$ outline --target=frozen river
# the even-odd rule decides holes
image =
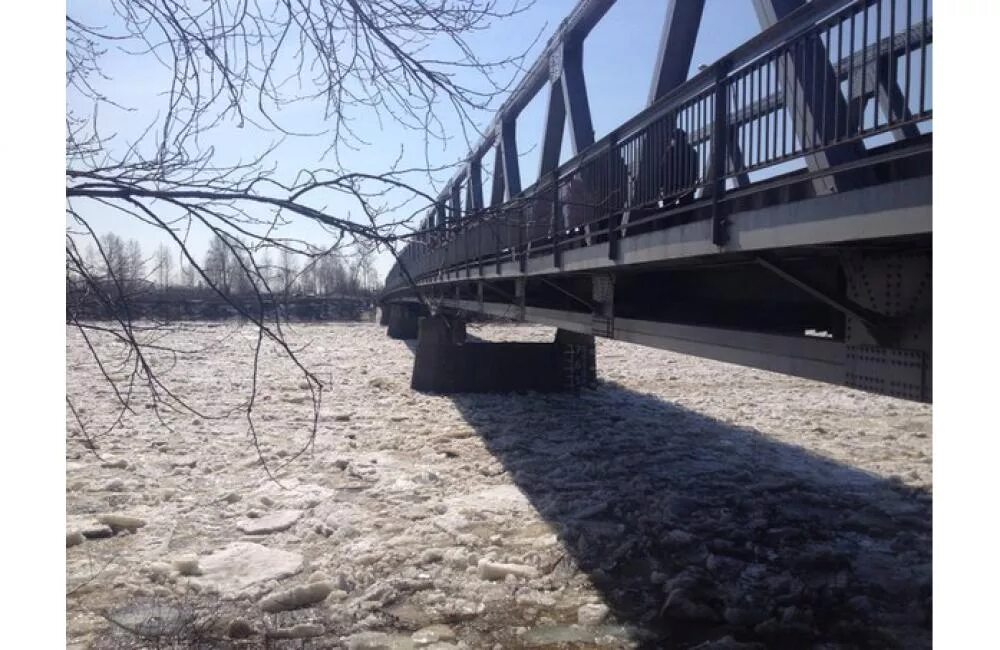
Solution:
[[[271,349],[263,353],[255,415],[262,450],[278,480],[271,481],[260,466],[241,408],[249,397],[254,330],[226,325],[191,325],[163,340],[193,351],[177,360],[159,359],[165,382],[204,414],[148,408],[142,390],[119,428],[96,436],[99,459],[87,450],[75,420],[67,414],[67,642],[78,647],[129,647],[134,637],[123,628],[200,639],[209,647],[270,647],[360,648],[682,647],[930,647],[931,579],[931,407],[604,339],[597,342],[599,389],[575,395],[425,395],[409,390],[413,351],[372,323],[296,325],[287,331],[305,364],[326,384],[315,445],[286,465],[307,442],[313,415],[303,375]],[[67,389],[92,433],[115,419],[113,394],[78,332],[67,330]],[[551,327],[470,325],[470,333],[490,340],[552,340]],[[98,351],[115,356],[111,340],[95,339]]]

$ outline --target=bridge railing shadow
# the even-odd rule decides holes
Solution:
[[[454,394],[450,398],[542,518],[555,530],[570,557],[559,570],[569,579],[577,570],[585,572],[619,621],[638,629],[651,647],[687,647],[724,636],[769,647],[807,647],[826,642],[836,647],[930,647],[931,573],[931,495],[776,440],[752,429],[731,425],[655,397],[603,380],[597,389],[574,394]]]

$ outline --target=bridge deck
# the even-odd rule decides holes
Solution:
[[[740,253],[751,253],[782,248],[828,245],[926,235],[932,232],[932,179],[929,175],[841,193],[742,211],[731,216],[730,241],[723,249],[712,240],[713,222],[709,217],[674,225],[665,225],[653,231],[623,237],[618,243],[618,257],[611,253],[611,244],[606,241],[562,251],[558,256],[552,252],[535,255],[522,262],[516,252],[509,249],[488,261],[478,260],[432,271],[415,280],[418,286],[433,286],[477,279],[492,279],[550,275],[564,273],[605,271],[643,265],[662,265],[708,257],[723,258]],[[409,292],[410,287],[402,287],[386,296]]]

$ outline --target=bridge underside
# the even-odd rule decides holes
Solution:
[[[764,188],[731,202],[728,243],[722,249],[713,243],[712,205],[692,203],[684,219],[664,212],[665,225],[651,214],[648,229],[639,226],[616,242],[590,242],[560,253],[515,256],[489,264],[465,264],[416,280],[416,286],[437,311],[450,315],[480,314],[554,326],[564,331],[616,339],[921,401],[931,401],[931,179],[929,154],[884,163],[876,172],[897,179],[846,192],[786,201],[795,191],[795,183],[810,183],[809,173],[794,174],[770,189]],[[387,294],[385,303],[420,308],[414,287]]]

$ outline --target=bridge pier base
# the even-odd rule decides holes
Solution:
[[[412,339],[417,338],[418,332],[418,319],[419,315],[417,309],[402,305],[397,305],[393,304],[388,306],[388,328],[387,333],[389,337],[396,339]]]
[[[591,388],[595,387],[597,382],[596,367],[596,354],[595,337],[563,329],[557,329],[554,345],[559,349],[563,357],[563,365],[564,381],[568,390],[576,390],[586,387]]]
[[[466,341],[464,322],[438,315],[420,319],[411,386],[415,390],[440,393],[469,393],[534,391],[545,392],[574,391],[596,384],[593,337],[560,330],[554,343]]]

